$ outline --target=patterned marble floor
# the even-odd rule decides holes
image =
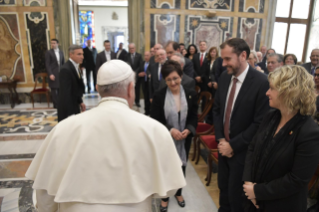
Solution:
[[[26,179],[24,175],[36,153],[46,136],[57,123],[57,114],[55,109],[46,107],[46,103],[36,103],[34,108],[29,104],[20,104],[12,110],[9,105],[0,105],[0,198],[0,212],[36,212],[34,205],[35,197],[32,187],[32,181]],[[177,204],[175,199],[171,198],[168,211],[199,212],[217,211],[215,195],[215,205],[211,193],[202,182],[205,176],[203,161],[200,161],[200,165],[193,166],[189,161],[186,173],[187,186],[184,188],[183,193],[187,204],[185,208],[180,208]],[[83,98],[88,110],[98,104],[99,98],[97,94],[89,94]],[[160,200],[153,200],[153,212],[159,211],[159,206]],[[138,108],[134,106],[133,109],[142,113],[144,113],[143,107]],[[140,105],[144,105],[142,100]]]

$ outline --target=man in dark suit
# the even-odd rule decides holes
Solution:
[[[58,110],[58,120],[59,122],[68,117],[79,113],[85,111],[86,107],[82,100],[82,98],[85,88],[85,86],[83,82],[82,73],[79,66],[83,61],[83,50],[81,46],[77,45],[71,45],[69,48],[69,60],[62,66],[59,78],[60,82],[60,88]]]
[[[87,40],[87,47],[83,49],[84,55],[84,59],[82,65],[83,68],[84,66],[86,70],[86,74],[88,93],[90,93],[91,89],[90,85],[91,83],[91,71],[93,76],[94,89],[92,89],[96,91],[96,70],[95,66],[96,60],[97,52],[96,48],[91,45],[91,40]]]
[[[245,158],[248,146],[256,132],[265,114],[269,109],[268,99],[265,94],[269,87],[267,76],[249,66],[247,62],[250,52],[248,44],[242,39],[236,37],[225,42],[220,46],[221,50],[221,56],[223,59],[223,66],[227,66],[227,71],[223,72],[220,77],[215,97],[213,111],[216,140],[218,141],[219,158],[218,171],[218,184],[220,191],[220,212],[244,212],[242,205],[243,201],[242,197],[243,184],[242,180],[244,167]]]
[[[140,107],[140,90],[141,82],[143,79],[143,77],[139,77],[138,74],[140,71],[141,66],[143,61],[141,54],[140,54],[136,52],[136,48],[134,43],[130,43],[129,46],[129,54],[127,54],[126,61],[131,67],[133,71],[134,71],[136,75],[135,92],[135,103],[137,107]]]
[[[154,56],[151,56],[150,60],[150,64],[154,63],[158,63],[158,61],[156,61],[156,53],[159,49],[163,49],[163,46],[161,44],[157,43],[158,44],[155,44],[153,48],[151,50],[153,49],[153,52]]]
[[[161,78],[162,80],[161,69],[162,65],[164,64],[167,59],[167,55],[164,49],[160,49],[156,51],[156,55],[155,56],[157,61],[160,61],[156,63],[155,62],[151,63],[151,61],[147,71],[148,74],[150,79],[149,80],[150,102],[152,102],[152,100],[154,92],[158,90],[159,88]]]
[[[181,84],[186,88],[195,90],[195,80],[187,75],[183,73],[182,78]],[[185,61],[185,57],[181,54],[177,52],[170,57],[170,61],[171,60],[178,62],[181,66],[182,71],[184,66]],[[161,89],[167,86],[167,85],[164,79],[161,79],[159,89]]]
[[[206,41],[200,41],[199,44],[199,48],[200,52],[194,55],[193,58],[193,62],[195,71],[194,75],[196,83],[196,85],[200,87],[202,92],[207,90],[206,74],[205,76],[205,73],[207,68],[208,62],[206,57],[206,53],[207,47]]]
[[[112,51],[111,50],[111,45],[109,40],[105,40],[104,43],[105,50],[97,54],[96,63],[96,74],[98,73],[98,69],[99,69],[101,65],[107,61],[114,59],[116,59],[116,54]]]
[[[166,46],[165,48],[167,55],[168,59],[171,59],[171,56],[175,53],[180,53],[179,45],[178,43],[173,41],[169,41]],[[182,67],[183,69],[183,73],[193,78],[194,74],[194,66],[191,60],[187,58],[185,58],[184,67]]]
[[[119,48],[117,52],[116,53],[116,59],[117,59],[121,60],[125,62],[127,56],[127,52],[124,48],[123,50],[123,43],[120,43],[119,46]]]
[[[268,71],[267,75],[268,74],[274,71],[275,69],[280,67],[283,66],[283,55],[274,53],[270,53],[272,54],[268,54],[267,59],[267,67]]]
[[[312,75],[314,75],[315,71],[315,69],[319,64],[319,49],[313,49],[311,53],[310,60],[312,61],[307,63],[302,64],[303,67]]]
[[[266,75],[267,73],[268,75],[269,71],[267,67],[267,58],[269,54],[274,54],[276,53],[274,49],[268,49],[266,53],[266,54],[261,62],[257,63],[258,66],[263,70]]]
[[[60,68],[64,63],[64,56],[63,51],[59,50],[58,45],[59,43],[57,39],[51,39],[51,50],[48,50],[45,55],[45,60],[46,70],[48,74],[49,78],[48,81],[50,89],[51,87],[51,92],[52,100],[54,108],[57,108],[58,103],[59,87],[59,76]]]
[[[140,81],[140,85],[142,86],[142,89],[144,97],[145,111],[145,115],[149,115],[150,113],[150,107],[149,88],[149,79],[147,75],[147,71],[149,64],[149,62],[151,55],[149,51],[146,51],[144,54],[144,60],[142,63],[138,73],[137,76],[138,77]]]

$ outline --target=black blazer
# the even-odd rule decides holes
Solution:
[[[302,117],[302,124],[288,129],[284,127],[281,129],[290,133],[285,136],[285,140],[276,144],[275,152],[270,157],[266,165],[263,169],[263,177],[262,182],[258,182],[254,187],[256,198],[260,205],[263,205],[265,211],[278,212],[288,211],[291,212],[306,212],[307,204],[307,198],[308,190],[307,186],[318,165],[319,159],[319,127],[310,116],[303,116],[296,114]],[[243,181],[256,182],[252,180],[253,153],[255,148],[265,135],[269,124],[276,113],[280,113],[277,109],[268,113],[265,117],[247,151]],[[250,211],[256,211],[252,206]],[[261,153],[267,154],[265,151]]]
[[[143,60],[141,54],[140,54],[136,52],[134,57],[134,61],[132,65],[132,60],[131,55],[129,52],[126,56],[126,61],[131,67],[135,73],[136,75],[137,80],[138,78],[138,74],[140,71],[141,65],[142,67]]]
[[[187,75],[192,78],[194,77],[194,66],[192,60],[189,59],[185,57],[184,56],[185,62],[183,69],[183,73]]]
[[[264,73],[268,75],[269,73],[268,68],[267,70],[266,62],[267,62],[265,58],[267,57],[265,57],[262,62],[257,63],[257,64],[264,72]]]
[[[207,67],[207,62],[208,64],[207,55],[209,53],[206,53],[206,54],[203,61],[202,66],[200,66],[200,53],[196,53],[195,55],[194,53],[193,59],[192,59],[195,71],[194,73],[194,77],[200,76],[201,77],[203,82],[205,81],[206,77],[205,78],[205,74]]]
[[[218,83],[220,76],[227,68],[222,66],[223,60],[221,57],[217,57],[213,65],[212,70],[210,70],[210,61],[208,61],[208,66],[206,70],[207,70],[206,76],[207,75],[209,75],[209,82],[216,82]]]
[[[152,100],[152,98],[154,93],[159,89],[160,81],[158,77],[158,73],[159,63],[150,63],[148,67],[147,73],[150,75],[149,82],[149,89],[150,95],[149,95]]]
[[[239,92],[234,105],[230,119],[230,140],[229,142],[235,154],[240,154],[240,159],[243,163],[248,146],[256,132],[264,116],[269,109],[269,102],[266,93],[269,88],[269,84],[266,75],[250,67],[249,66],[248,72]],[[232,75],[228,75],[226,71],[221,74],[218,88],[215,95],[213,111],[213,118],[214,122],[216,139],[225,138],[224,133],[224,114],[227,95]]]
[[[125,62],[126,60],[126,59],[128,52],[124,49],[123,48],[118,58],[116,58]],[[116,52],[116,56],[117,54],[119,52]]]
[[[64,55],[62,51],[60,49],[59,52],[60,66],[58,63],[55,53],[53,49],[50,50],[48,50],[45,54],[45,62],[46,70],[48,74],[48,79],[49,87],[52,88],[59,88],[59,77],[60,67],[65,63],[64,59]],[[50,75],[54,75],[55,76],[55,80],[53,82],[50,78]]]
[[[305,63],[301,65],[301,66],[305,68],[308,72],[309,73],[311,74],[311,66],[312,66],[311,62],[307,62],[309,63]]]
[[[82,75],[79,79],[78,73],[70,60],[68,60],[61,68],[60,77],[59,75],[60,84],[60,88],[58,106],[58,120],[59,122],[71,115],[80,113],[80,109],[78,105],[82,103],[82,97],[85,90],[85,86],[84,85]]]
[[[193,90],[189,90],[184,87],[186,98],[187,98],[188,110],[187,118],[186,122],[185,129],[189,129],[191,133],[188,137],[192,137],[196,134],[196,130],[198,118],[197,113],[198,108],[197,101],[197,93]],[[164,110],[164,106],[166,94],[167,89],[170,89],[166,87],[154,93],[153,100],[151,106],[151,111],[150,116],[161,123],[166,126],[169,131],[173,127],[166,123],[165,113]]]
[[[84,55],[84,57],[82,65],[87,71],[93,70],[94,72],[96,68],[95,66],[96,62],[97,52],[96,48],[92,47],[92,51],[87,47],[83,49]]]
[[[96,73],[98,73],[98,71],[101,65],[102,66],[107,60],[105,53],[105,50],[103,50],[103,51],[97,54],[96,61]],[[116,59],[116,55],[112,50],[111,53],[111,60]]]

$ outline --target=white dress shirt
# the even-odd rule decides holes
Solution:
[[[110,61],[111,59],[111,52],[110,51],[106,51],[105,49],[105,53],[107,61]]]
[[[79,79],[81,75],[79,69],[79,64],[78,64],[75,62],[70,58],[68,59],[71,61],[75,68],[79,77]]]
[[[59,66],[60,64],[60,58],[59,49],[57,48],[58,49],[54,49],[54,53],[55,53],[57,60]]]
[[[118,59],[122,51],[123,50],[118,50],[116,58]]]
[[[248,72],[249,67],[248,63],[247,66],[245,70],[237,77],[238,80],[236,84],[236,88],[234,96],[233,103],[231,108],[231,112],[232,111],[237,98],[238,94],[243,83],[245,79]],[[227,106],[230,93],[233,83],[233,79],[236,77],[233,75],[230,82],[227,94],[226,102],[224,111],[224,121],[225,123],[225,118]]]
[[[200,52],[199,55],[200,53],[199,57],[199,61],[201,58],[203,54],[203,62],[205,60],[206,52]]]
[[[158,70],[158,80],[162,79],[160,78],[161,74],[161,65],[162,67],[161,63],[159,63]]]

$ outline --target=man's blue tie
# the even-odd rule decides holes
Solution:
[[[145,78],[144,76],[145,80],[146,82],[147,80],[147,75],[146,71],[148,66],[148,63],[145,63],[144,68]]]
[[[315,69],[315,68],[314,66],[311,70],[311,75],[314,75]]]

